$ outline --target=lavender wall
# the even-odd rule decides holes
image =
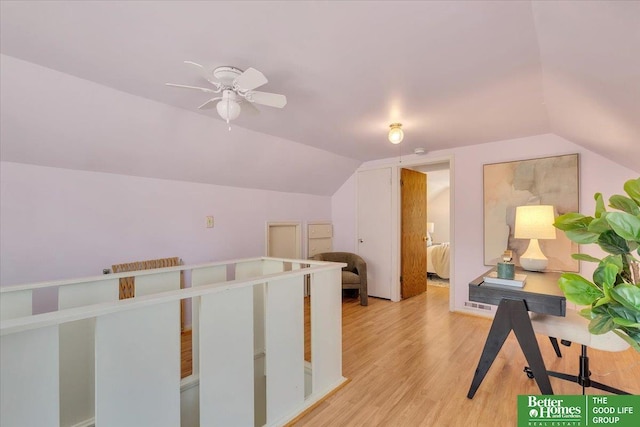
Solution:
[[[22,283],[96,275],[116,263],[175,256],[181,257],[186,264],[264,255],[265,221],[310,221],[328,219],[331,214],[331,197],[239,188],[63,169],[3,162],[0,169],[0,233],[1,271],[0,282],[3,286]],[[215,227],[211,229],[204,228],[206,215],[214,215]],[[41,300],[38,304],[51,304]]]
[[[487,267],[483,265],[483,164],[575,153],[580,153],[580,212],[592,213],[594,208],[593,193],[602,192],[607,198],[613,194],[622,192],[622,185],[626,180],[638,177],[639,172],[628,169],[555,135],[548,134],[531,137],[496,142],[447,150],[436,151],[420,158],[426,162],[430,159],[453,155],[452,192],[454,207],[454,233],[451,237],[455,252],[455,283],[453,283],[455,295],[455,309],[462,309],[468,297],[468,282],[486,271]],[[340,218],[355,211],[356,185],[334,195],[332,206],[334,218]],[[385,159],[379,161],[366,163],[362,167],[394,163],[397,159]],[[591,275],[593,264],[583,263],[582,274]],[[341,241],[355,241],[355,227],[352,235],[336,237]],[[419,160],[415,157],[403,158],[403,162],[408,163]],[[581,250],[588,253],[598,253],[591,247],[586,247]],[[351,191],[348,196],[346,190]]]
[[[333,250],[338,251],[355,252],[356,216],[356,192],[357,184],[356,175],[354,174],[335,192],[331,200],[332,210],[332,220],[334,229]]]

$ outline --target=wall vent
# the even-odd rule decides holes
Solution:
[[[491,306],[490,305],[480,304],[472,302],[467,301],[463,304],[467,307],[476,308],[476,309],[491,310]]]

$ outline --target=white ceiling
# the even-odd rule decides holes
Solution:
[[[182,63],[187,59],[212,66],[231,65],[244,69],[253,67],[263,72],[270,81],[261,90],[286,94],[289,104],[282,110],[261,107],[259,115],[241,114],[234,127],[275,137],[274,141],[293,141],[345,157],[343,168],[354,169],[358,162],[396,156],[399,149],[385,141],[389,122],[401,121],[406,131],[402,149],[405,153],[424,146],[428,151],[553,132],[634,170],[640,171],[640,1],[574,2],[474,2],[364,1],[342,2],[195,2],[179,1],[107,2],[1,1],[1,53],[130,94],[190,112],[211,121],[221,122],[214,110],[196,111],[196,107],[208,99],[207,94],[166,87],[165,82],[201,85],[205,82]],[[2,159],[26,161],[33,151],[3,134]],[[112,152],[127,150],[120,135],[113,135],[99,170],[122,172],[107,166]],[[39,102],[56,110],[58,99],[43,97]],[[68,156],[79,149],[70,145]]]

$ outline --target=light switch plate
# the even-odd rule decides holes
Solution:
[[[206,219],[206,227],[209,228],[213,228],[214,226],[214,217],[212,216],[207,216]]]

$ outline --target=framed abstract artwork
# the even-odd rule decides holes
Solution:
[[[484,224],[484,265],[496,265],[505,250],[512,250],[515,265],[520,265],[519,256],[523,254],[529,244],[529,239],[515,239],[514,232],[516,207],[524,205],[553,205],[556,216],[571,212],[579,212],[579,161],[578,154],[567,155],[491,164],[486,164],[483,168]],[[557,230],[555,239],[539,240],[541,249],[548,259],[547,271],[560,271],[575,272],[579,271],[579,263],[570,256],[578,251],[578,245],[570,241],[561,231]]]

